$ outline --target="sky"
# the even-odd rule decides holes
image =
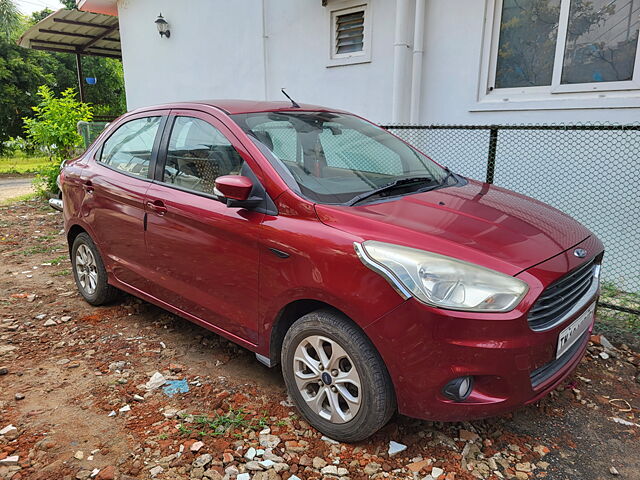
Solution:
[[[40,11],[47,7],[54,11],[64,7],[59,1],[55,0],[14,0],[22,14],[28,15],[36,11]]]

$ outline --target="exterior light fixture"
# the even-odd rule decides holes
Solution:
[[[156,25],[160,36],[169,38],[170,36],[169,24],[167,22],[160,13],[155,22]]]

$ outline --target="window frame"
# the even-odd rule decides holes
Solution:
[[[107,136],[100,140],[99,147],[94,151],[93,159],[97,165],[126,176],[132,178],[138,179],[142,181],[153,182],[158,161],[158,157],[161,146],[161,141],[165,131],[169,115],[169,110],[160,110],[158,111],[148,111],[144,112],[124,118],[112,127]],[[113,137],[119,129],[128,123],[138,120],[153,117],[160,117],[160,122],[151,149],[151,154],[148,171],[146,177],[140,176],[114,167],[102,161],[102,155],[105,144]]]
[[[329,28],[329,51],[327,68],[332,67],[357,64],[368,63],[371,61],[371,6],[369,1],[363,0],[351,0],[333,3],[327,8],[327,21]],[[340,54],[336,53],[336,20],[338,16],[353,13],[363,11],[363,50],[356,52],[352,52]]]
[[[486,0],[483,50],[478,91],[477,105],[471,108],[470,111],[494,110],[545,109],[556,109],[562,104],[561,108],[598,108],[635,107],[640,106],[638,91],[640,90],[640,39],[636,47],[633,79],[628,81],[606,82],[596,82],[573,84],[561,84],[561,80],[567,36],[571,0],[560,0],[559,24],[555,50],[551,85],[523,87],[494,88],[497,70],[497,62],[503,0]]]

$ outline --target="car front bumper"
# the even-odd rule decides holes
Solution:
[[[597,300],[599,292],[599,280],[595,279],[595,287],[582,297],[562,322],[545,331],[532,331],[527,321],[527,312],[543,289],[573,268],[580,260],[561,254],[520,275],[533,287],[516,311],[499,314],[482,314],[441,310],[427,306],[411,298],[369,326],[365,330],[382,355],[394,384],[400,413],[417,418],[442,421],[459,421],[495,416],[535,402],[550,392],[576,368],[585,352],[594,321],[594,314],[588,314],[588,327],[564,354],[555,358],[560,332],[590,309]],[[475,382],[471,394],[464,401],[453,401],[442,393],[443,388],[450,380],[471,375]],[[595,254],[591,258],[602,252],[602,246],[596,238],[586,242]]]

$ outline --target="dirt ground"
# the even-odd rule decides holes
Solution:
[[[0,203],[12,198],[23,196],[35,192],[35,188],[33,185],[33,177],[23,176],[0,175]]]
[[[160,309],[125,295],[111,307],[91,308],[76,294],[63,233],[61,214],[50,210],[43,201],[35,200],[0,208],[0,433],[0,479],[201,479],[277,480],[327,478],[488,479],[515,478],[520,480],[544,478],[556,480],[640,479],[640,354],[621,344],[605,349],[606,341],[594,338],[577,372],[543,401],[505,416],[476,422],[447,424],[419,421],[399,416],[373,438],[355,445],[337,444],[309,427],[289,404],[279,370],[263,367],[249,352]],[[185,391],[169,397],[165,385],[151,390],[144,387],[156,371]],[[391,440],[407,448],[393,455],[388,453]]]

